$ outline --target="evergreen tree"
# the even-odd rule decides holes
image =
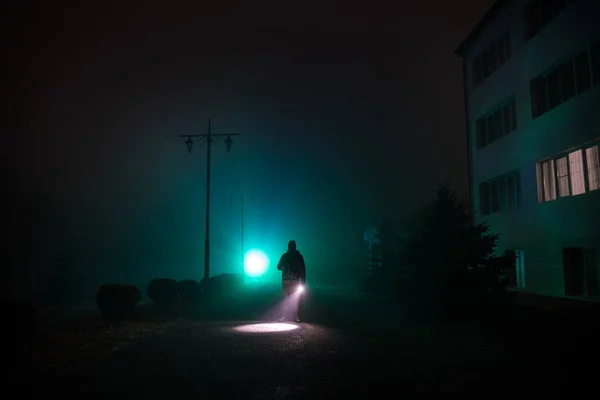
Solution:
[[[506,286],[505,269],[511,264],[509,259],[492,257],[499,240],[499,234],[490,233],[490,226],[486,223],[476,223],[474,213],[464,201],[460,201],[448,185],[443,183],[438,188],[434,199],[422,207],[410,221],[408,237],[402,248],[399,267],[408,272],[402,276],[401,288],[408,297],[446,309],[486,304],[503,298]]]

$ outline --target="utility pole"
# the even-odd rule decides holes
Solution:
[[[188,138],[185,142],[189,153],[191,153],[194,141],[206,146],[206,199],[205,222],[205,243],[204,266],[204,279],[208,279],[210,275],[210,210],[211,158],[211,149],[212,145],[217,143],[221,139],[225,138],[224,141],[229,154],[233,141],[232,136],[241,136],[237,133],[219,134],[213,134],[211,128],[211,122],[209,118],[207,133],[205,134],[187,135],[179,135],[179,137]]]
[[[240,216],[241,220],[240,221],[241,243],[241,256],[242,268],[244,267],[245,245],[244,246],[245,236],[245,215],[245,198],[250,199],[254,202],[254,197],[245,196],[243,187],[242,187],[240,196],[234,197],[240,200]]]

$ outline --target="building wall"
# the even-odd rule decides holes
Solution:
[[[531,110],[530,81],[567,57],[576,55],[590,45],[592,41],[600,36],[600,0],[575,0],[531,39],[525,40],[523,9],[528,0],[514,0],[505,7],[486,28],[465,54],[467,73],[467,109],[469,121],[470,157],[472,172],[472,190],[475,209],[479,207],[479,183],[516,169],[521,170],[521,208],[483,216],[478,212],[478,220],[487,220],[494,230],[502,234],[498,250],[511,249],[523,250],[527,291],[564,297],[562,247],[594,247],[600,260],[600,189],[582,195],[562,198],[544,203],[538,203],[536,172],[536,162],[600,137],[600,85],[596,85],[537,118],[533,120]],[[516,101],[517,129],[485,147],[477,150],[475,120],[514,94]],[[510,33],[512,57],[477,87],[473,88],[473,60],[489,43],[507,29]]]

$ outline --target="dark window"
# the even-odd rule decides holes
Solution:
[[[490,213],[490,209],[489,188],[489,184],[487,183],[481,183],[479,186],[479,195],[480,203],[479,205],[480,211],[482,215],[486,215]]]
[[[565,8],[566,4],[566,0],[552,0],[554,8],[554,13],[555,17],[557,15]]]
[[[541,5],[542,26],[546,26],[554,17],[554,6],[553,1],[549,0],[542,0]]]
[[[591,47],[591,52],[592,74],[594,86],[600,83],[600,38],[594,41]]]
[[[498,192],[499,200],[499,210],[503,211],[507,209],[507,183],[506,178],[503,178],[498,181]]]
[[[533,36],[554,19],[565,8],[567,1],[565,0],[538,0],[527,5],[523,8],[525,24],[525,39],[527,40]],[[570,3],[573,0],[569,0]]]
[[[486,146],[487,142],[486,137],[486,122],[485,118],[481,118],[476,121],[477,148],[481,148],[485,146]]]
[[[509,210],[516,208],[516,194],[515,181],[514,176],[510,175],[506,178],[507,194],[507,206]]]
[[[535,79],[531,81],[530,85],[532,108],[532,114],[533,118],[537,118],[539,116],[543,114],[548,110],[547,99],[546,81],[546,77],[542,76]]]
[[[549,109],[552,109],[557,106],[561,104],[561,95],[560,80],[559,69],[555,69],[554,71],[550,72],[547,76],[548,97],[549,105]]]
[[[474,60],[473,65],[474,85],[475,87],[482,81],[483,77],[483,73],[482,69],[481,58],[479,57]]]
[[[511,210],[517,208],[520,204],[519,172],[516,171],[488,182],[482,183],[479,186],[480,209],[482,214],[485,215],[502,211]]]
[[[505,63],[506,59],[507,59],[506,54],[506,42],[505,37],[502,37],[498,42],[497,48],[498,54],[498,64],[499,66]]]
[[[510,103],[511,109],[512,129],[512,130],[516,130],[517,126],[517,122],[516,105],[515,99],[513,98]]]
[[[490,60],[490,73],[494,72],[498,67],[498,54],[497,43],[493,42],[490,48],[489,54]]]
[[[489,183],[490,187],[490,194],[491,212],[494,213],[499,211],[499,206],[498,187],[498,183],[499,182],[496,181]]]
[[[511,57],[510,38],[509,33],[507,30],[502,36],[498,37],[488,45],[486,49],[473,61],[473,86],[476,87],[487,78]]]
[[[558,68],[560,72],[561,93],[562,97],[562,102],[564,102],[575,96],[576,92],[574,71],[573,64],[573,59],[569,59],[569,60]]]
[[[494,113],[494,127],[495,139],[499,138],[503,135],[502,116],[502,111],[501,109],[497,109]]]
[[[537,2],[526,5],[524,9],[525,29],[525,39],[527,40],[534,36],[541,28],[540,4]]]
[[[487,51],[483,54],[482,58],[483,78],[484,79],[486,79],[490,74],[490,67],[489,52]]]
[[[577,93],[581,93],[587,89],[591,86],[590,73],[588,52],[586,51],[575,57],[574,61],[575,63],[575,72]]]
[[[495,127],[494,125],[493,114],[490,114],[487,118],[486,124],[487,126],[487,141],[488,143],[492,142],[495,138],[495,133],[494,129]]]
[[[506,104],[502,109],[503,118],[504,134],[509,134],[512,130],[512,126],[511,113],[510,104]]]

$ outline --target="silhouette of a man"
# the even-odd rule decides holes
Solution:
[[[282,255],[276,269],[282,271],[282,288],[284,296],[284,315],[280,320],[285,320],[288,316],[289,311],[293,312],[292,319],[299,323],[299,296],[298,290],[300,286],[304,286],[306,279],[306,271],[304,258],[301,253],[297,250],[295,241],[291,240],[288,244],[288,251]],[[294,295],[298,296],[298,298],[292,298]]]

